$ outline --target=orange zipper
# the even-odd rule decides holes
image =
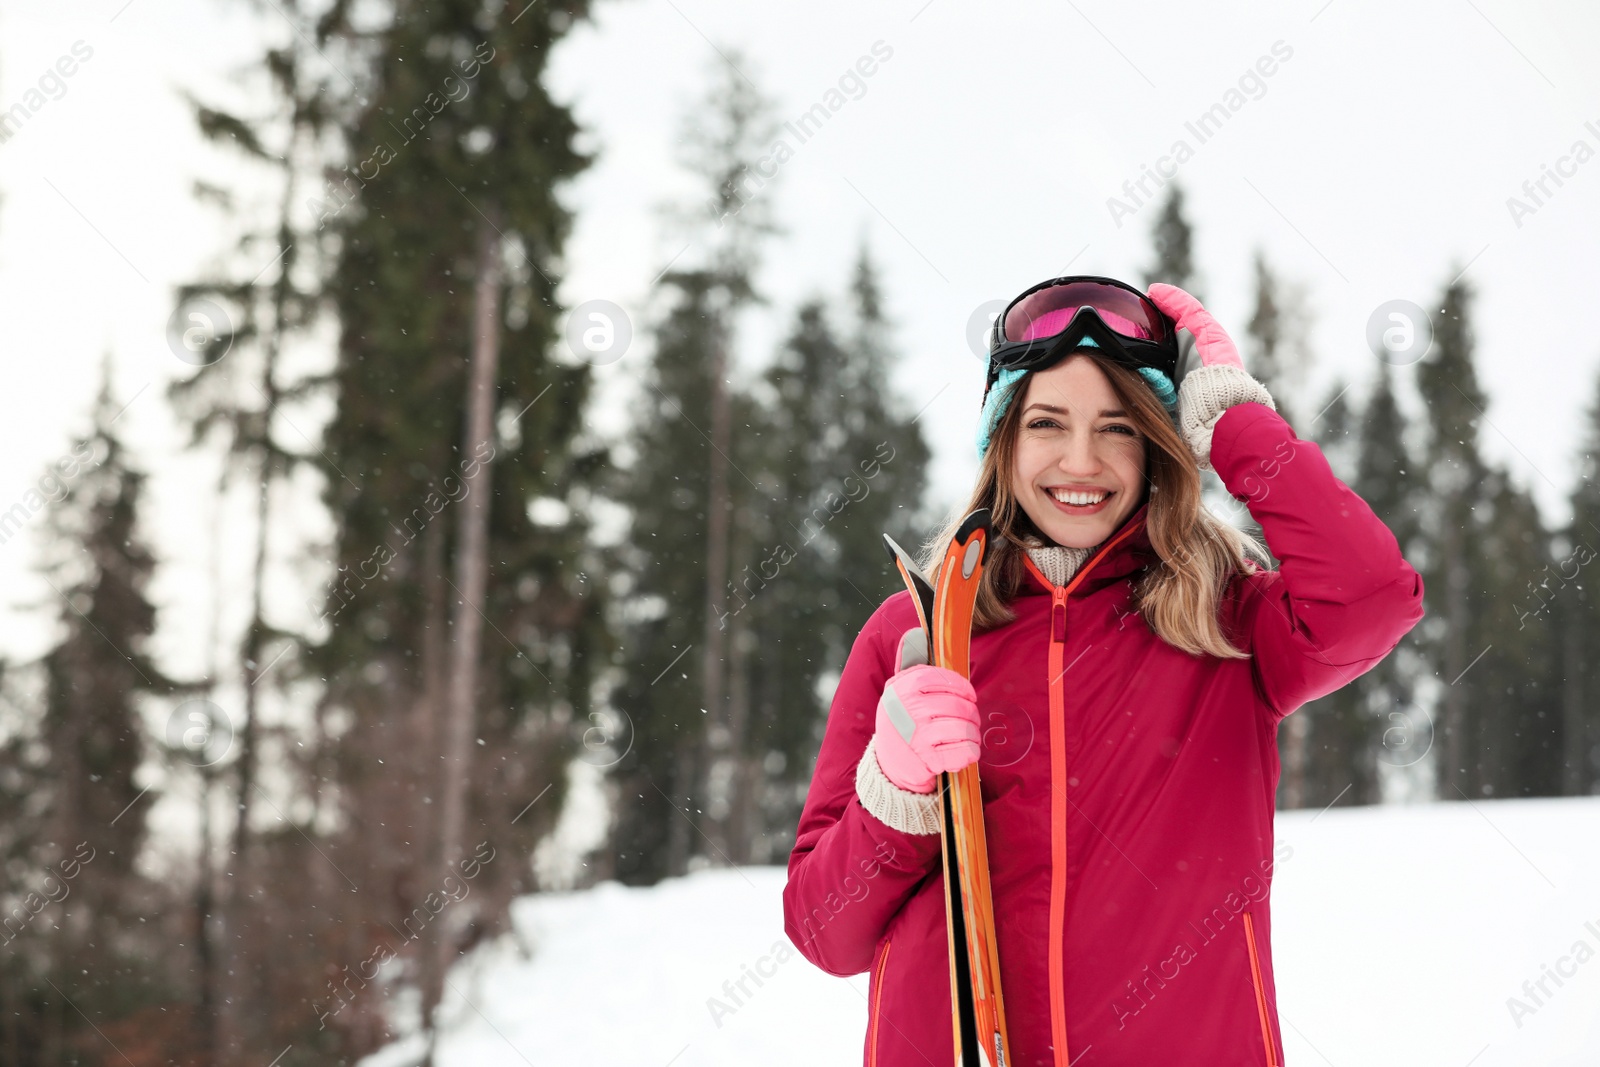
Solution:
[[[1270,1026],[1268,1005],[1265,995],[1261,969],[1254,932],[1253,919],[1250,910],[1244,910],[1243,916],[1256,1003],[1268,1067],[1277,1067],[1274,1044]]]
[[[877,1036],[882,994],[883,978],[890,946],[890,942],[886,940],[874,973],[872,998],[869,1023],[869,1050],[868,1067],[876,1067],[877,1058]]]
[[[1069,1067],[1071,1060],[1066,1026],[1064,977],[1064,920],[1067,878],[1066,783],[1064,662],[1067,598],[1095,565],[1137,529],[1138,525],[1130,525],[1080,567],[1065,587],[1055,587],[1024,553],[1026,567],[1052,592],[1049,670],[1051,760],[1051,837],[1052,867],[1049,930],[1049,975],[1052,1044],[1056,1067]]]
[[[1052,804],[1051,840],[1053,873],[1051,883],[1049,937],[1050,954],[1049,967],[1052,1042],[1058,1066],[1069,1064],[1064,995],[1064,909],[1067,884],[1067,839],[1064,806],[1057,801],[1066,779],[1064,686],[1061,682],[1064,660],[1067,594],[1064,588],[1052,588],[1051,637],[1049,657]]]

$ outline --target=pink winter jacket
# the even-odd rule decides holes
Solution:
[[[1133,580],[1154,558],[1140,508],[1064,588],[1052,588],[1029,562],[1031,584],[1012,602],[1016,620],[974,637],[971,672],[985,731],[980,770],[1001,974],[1013,1067],[1230,1067],[1283,1064],[1270,949],[1274,798],[1280,772],[1275,733],[1284,716],[1374,667],[1422,616],[1423,583],[1369,507],[1333,475],[1321,451],[1264,404],[1244,403],[1226,410],[1215,427],[1210,460],[1230,492],[1248,504],[1281,568],[1236,577],[1221,604],[1224,632],[1251,657],[1231,661],[1183,653],[1157,638],[1130,605]],[[875,710],[902,633],[918,624],[908,593],[900,592],[881,604],[856,639],[837,689],[789,864],[784,903],[786,933],[804,956],[834,976],[870,972],[865,1058],[868,1067],[945,1066],[954,1062],[939,836],[898,832],[865,810],[855,792],[856,767],[874,730]]]

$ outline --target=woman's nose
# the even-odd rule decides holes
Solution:
[[[1097,474],[1102,464],[1096,448],[1096,438],[1092,431],[1076,430],[1067,436],[1058,465],[1064,473],[1087,476]]]

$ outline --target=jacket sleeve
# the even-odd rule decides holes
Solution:
[[[1282,416],[1260,403],[1242,403],[1228,409],[1215,424],[1211,461],[1231,495],[1245,500],[1280,568],[1240,578],[1238,624],[1252,659],[1257,684],[1278,720],[1309,701],[1340,688],[1377,664],[1422,617],[1423,582],[1402,555],[1394,536],[1360,497],[1334,475],[1317,444],[1298,439]]]
[[[865,809],[856,791],[857,768],[874,731],[877,704],[891,670],[899,635],[917,623],[908,593],[897,593],[877,609],[854,642],[832,701],[817,762],[799,822],[783,895],[785,932],[805,957],[830,974],[845,976],[868,971],[877,945],[895,914],[930,873],[939,870],[941,844],[939,834],[914,834],[891,828]]]

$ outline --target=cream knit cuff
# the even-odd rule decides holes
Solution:
[[[865,809],[889,827],[908,834],[921,835],[940,833],[940,804],[937,790],[926,795],[897,788],[883,773],[876,759],[874,741],[870,739],[856,773],[856,791]]]
[[[1237,403],[1257,402],[1276,410],[1276,405],[1266,388],[1240,367],[1229,365],[1201,366],[1185,375],[1179,388],[1178,413],[1179,429],[1203,470],[1211,470],[1210,453],[1214,428],[1223,413]]]

